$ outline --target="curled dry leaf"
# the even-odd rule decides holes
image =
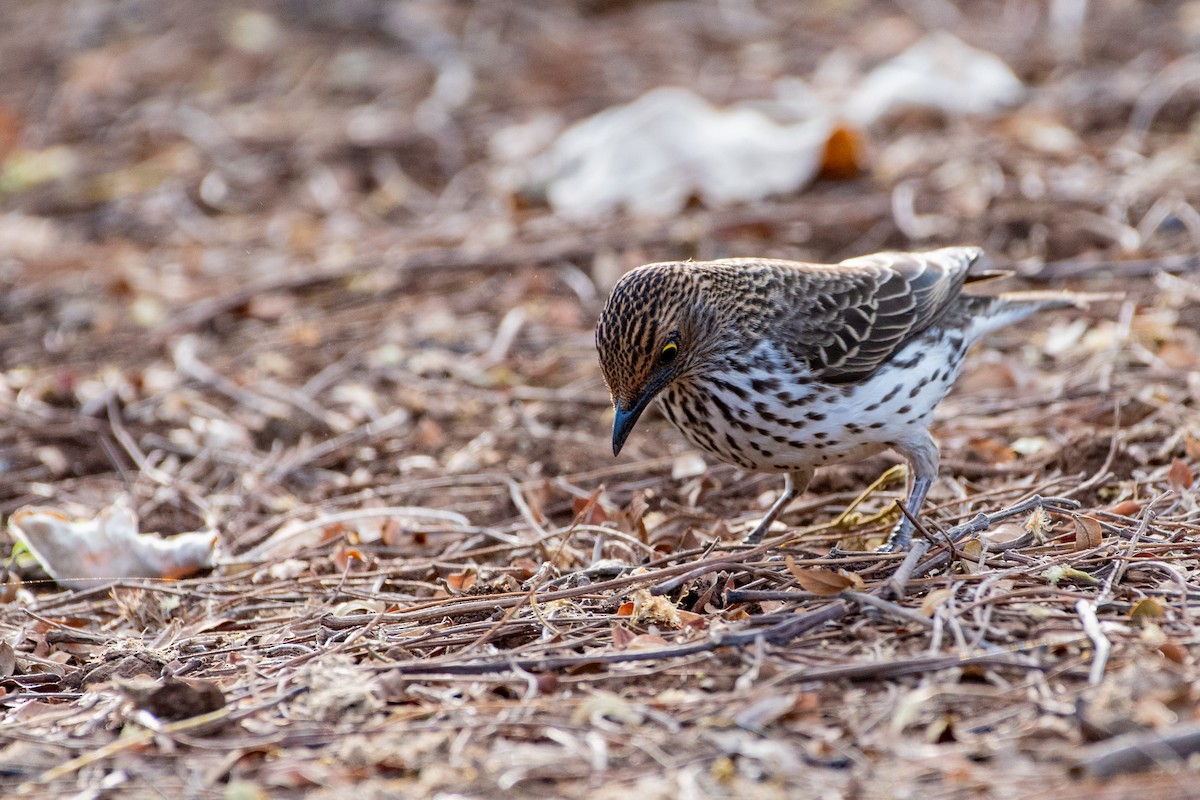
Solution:
[[[1168,481],[1173,490],[1179,493],[1191,488],[1194,482],[1194,477],[1191,470],[1186,462],[1179,458],[1175,458],[1167,472]]]
[[[1102,529],[1100,521],[1085,515],[1075,515],[1073,519],[1075,527],[1075,550],[1085,550],[1097,547],[1102,543]]]
[[[0,678],[6,678],[14,674],[16,669],[16,658],[14,650],[8,642],[0,640]]]
[[[1129,614],[1131,621],[1141,624],[1155,621],[1166,616],[1166,610],[1160,601],[1152,597],[1145,597],[1138,602],[1131,610]]]
[[[1111,514],[1129,517],[1138,514],[1142,509],[1142,504],[1137,501],[1130,499],[1121,502],[1107,509]]]
[[[477,574],[473,571],[466,571],[447,575],[446,580],[446,586],[455,593],[467,591],[473,587],[477,581]]]
[[[139,677],[131,679],[118,680],[118,687],[135,705],[148,711],[160,720],[180,720],[216,711],[225,705],[225,697],[219,686],[212,681],[201,679],[183,679],[170,675],[161,678]]]
[[[1030,535],[1028,531],[1021,525],[1015,522],[1001,522],[982,534],[991,544],[1000,546],[1013,544]]]
[[[946,603],[954,594],[954,590],[950,588],[940,588],[929,592],[922,600],[920,609],[923,616],[932,618],[938,609]]]
[[[1188,660],[1187,648],[1173,641],[1165,641],[1158,646],[1158,650],[1167,659],[1177,664],[1186,664]]]
[[[46,507],[26,507],[15,512],[9,521],[9,530],[16,539],[24,544],[54,580],[68,589],[92,588],[99,581],[114,581],[126,578],[181,578],[212,567],[216,561],[217,534],[213,532],[190,532],[163,539],[157,535],[138,533],[137,519],[124,498],[120,498],[91,519],[73,519],[58,509]]]
[[[689,451],[676,457],[672,465],[672,480],[679,481],[702,475],[707,471],[708,466],[702,455],[694,451]]]
[[[981,542],[977,539],[970,539],[962,544],[958,549],[960,557],[957,562],[966,574],[979,574],[984,568],[982,561],[983,547]]]
[[[1095,586],[1100,584],[1099,580],[1087,572],[1072,567],[1061,565],[1055,565],[1045,570],[1043,575],[1049,583],[1056,584],[1063,582],[1071,583],[1082,586]]]
[[[594,725],[603,720],[624,724],[637,725],[642,722],[643,713],[617,694],[604,691],[599,691],[585,699],[577,706],[571,718],[572,724],[579,725],[587,722]]]
[[[580,524],[599,526],[608,521],[608,516],[600,501],[600,495],[598,491],[588,498],[576,497],[572,499],[572,510],[573,514]]]
[[[865,586],[863,579],[858,574],[849,572],[843,569],[837,571],[818,569],[801,569],[796,566],[792,557],[788,556],[786,561],[788,569],[795,578],[798,584],[806,591],[821,597],[832,597],[848,589],[860,592]]]

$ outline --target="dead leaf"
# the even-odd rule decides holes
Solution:
[[[515,578],[522,581],[527,580],[537,574],[539,567],[538,563],[528,558],[518,558],[513,561],[510,566],[517,570],[512,573]]]
[[[1043,576],[1052,584],[1064,582],[1085,586],[1095,586],[1101,584],[1098,579],[1086,572],[1072,567],[1061,565],[1055,565],[1045,570]]]
[[[1170,661],[1179,664],[1186,664],[1188,659],[1187,653],[1187,649],[1174,641],[1168,641],[1161,643],[1158,648],[1161,654]]]
[[[788,556],[786,561],[788,569],[795,578],[798,584],[806,591],[821,597],[832,597],[848,589],[860,591],[865,587],[865,583],[857,573],[852,573],[842,569],[835,572],[831,570],[817,569],[801,569],[796,566],[792,557]]]
[[[1073,519],[1075,527],[1075,550],[1085,550],[1097,547],[1102,543],[1102,529],[1100,521],[1085,515],[1075,515]]]
[[[638,651],[657,650],[670,645],[667,640],[660,636],[652,634],[637,634],[625,641],[621,650]]]
[[[1010,521],[999,523],[981,535],[993,545],[1007,545],[1020,540],[1030,535],[1028,531],[1019,523]]]
[[[1150,597],[1145,597],[1138,602],[1131,610],[1129,614],[1131,621],[1142,624],[1166,617],[1166,610],[1162,604],[1157,599]]]
[[[0,640],[0,678],[6,678],[14,674],[16,667],[16,655],[11,646],[8,642]]]
[[[1170,485],[1176,492],[1181,493],[1192,487],[1194,480],[1192,472],[1186,462],[1178,458],[1174,458],[1166,476]]]
[[[24,544],[57,583],[69,589],[91,588],[99,581],[114,581],[123,578],[180,578],[213,566],[216,559],[217,534],[213,532],[189,532],[166,538],[139,532],[136,517],[124,497],[90,519],[73,519],[56,508],[26,506],[13,514],[9,521],[9,529],[13,536]]]
[[[1109,513],[1116,515],[1130,517],[1139,513],[1142,509],[1142,504],[1137,501],[1130,499],[1121,502],[1107,509]]]
[[[752,731],[761,731],[771,724],[788,714],[794,709],[800,696],[798,692],[784,694],[773,692],[767,692],[762,694],[734,714],[733,721],[736,726]]]
[[[616,613],[617,616],[624,616],[631,617],[634,612],[635,604],[631,601],[626,601],[620,605]]]
[[[588,498],[574,497],[572,501],[572,510],[573,514],[580,524],[598,526],[608,521],[608,516],[599,500],[599,489]]]
[[[135,705],[148,711],[161,720],[180,720],[218,710],[225,705],[225,697],[219,686],[210,680],[200,679],[183,679],[170,675],[159,678],[142,677],[118,680],[118,687]]]
[[[462,592],[470,589],[476,584],[478,576],[476,572],[471,571],[447,574],[446,580],[446,584],[449,589],[455,592]]]
[[[340,544],[332,554],[331,559],[336,568],[340,572],[345,572],[350,568],[351,562],[356,561],[364,565],[367,563],[367,559],[361,551],[356,548],[348,548]]]
[[[983,547],[982,542],[977,539],[970,539],[963,543],[958,549],[961,556],[957,561],[961,568],[968,574],[978,574],[983,571],[984,567],[982,560]]]
[[[681,481],[704,474],[708,469],[708,465],[702,456],[694,451],[689,451],[675,458],[672,467],[672,480]]]
[[[861,174],[865,158],[865,150],[862,134],[855,129],[842,125],[833,129],[826,142],[820,166],[820,177],[833,180],[844,180],[854,178]]]
[[[623,625],[613,625],[611,628],[612,648],[615,650],[624,650],[627,645],[634,639],[636,635]],[[632,607],[629,612],[632,613]],[[632,606],[632,603],[627,604]]]
[[[573,726],[589,722],[594,725],[604,719],[622,724],[639,725],[643,719],[643,713],[619,695],[604,691],[598,691],[586,698],[577,706],[571,718]]]
[[[979,437],[971,439],[968,443],[968,448],[971,453],[985,463],[994,464],[1012,463],[1017,456],[1008,444],[991,437]]]
[[[940,588],[929,592],[922,600],[921,607],[921,614],[926,617],[932,618],[938,609],[948,601],[954,594],[954,590],[949,588]]]

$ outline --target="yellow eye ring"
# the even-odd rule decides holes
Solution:
[[[664,365],[669,364],[675,360],[678,352],[678,345],[672,342],[665,345],[660,353],[659,359],[659,363]]]

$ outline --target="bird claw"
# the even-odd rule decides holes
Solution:
[[[852,556],[865,555],[870,553],[881,554],[888,554],[904,552],[910,548],[913,532],[912,525],[905,518],[893,531],[889,537],[883,544],[871,551],[852,551],[844,550],[836,545],[829,551],[828,558],[840,558]]]
[[[770,527],[770,521],[764,520],[743,537],[742,542],[745,544],[755,545],[760,543]]]

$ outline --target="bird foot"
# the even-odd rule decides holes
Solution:
[[[770,519],[763,519],[748,533],[744,536],[742,540],[744,544],[759,544],[769,530],[772,522]]]
[[[835,545],[829,552],[828,557],[835,558],[864,555],[869,553],[886,554],[904,552],[908,550],[911,545],[914,528],[911,522],[906,518],[898,524],[889,537],[883,544],[871,551],[853,551],[845,550]]]

